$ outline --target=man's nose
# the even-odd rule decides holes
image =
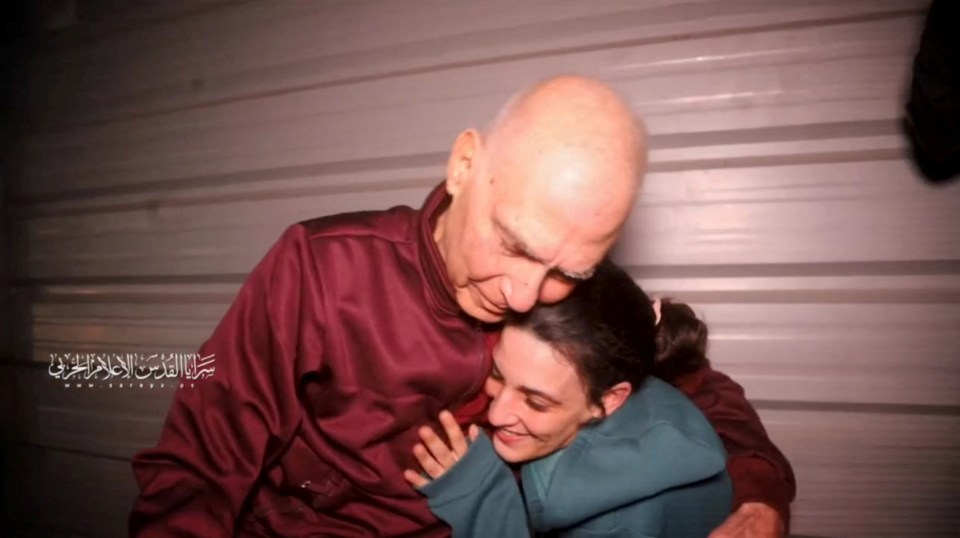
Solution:
[[[528,263],[523,267],[504,276],[501,285],[501,290],[509,308],[516,312],[525,312],[529,310],[537,303],[544,280],[548,272],[547,268],[538,263]]]

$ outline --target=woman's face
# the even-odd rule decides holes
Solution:
[[[484,388],[492,400],[489,411],[489,420],[494,429],[492,437],[493,444],[500,457],[509,462],[522,462],[545,456],[571,443],[582,425],[591,419],[600,417],[602,413],[598,407],[589,403],[584,386],[572,365],[560,353],[528,331],[509,326],[504,329],[499,344],[494,351],[494,366]]]

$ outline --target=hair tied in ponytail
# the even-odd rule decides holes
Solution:
[[[661,312],[661,308],[662,304],[660,299],[656,298],[651,302],[655,315],[655,325],[659,325],[662,317]]]

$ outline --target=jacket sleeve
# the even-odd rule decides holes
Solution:
[[[482,432],[471,445],[465,456],[443,475],[424,486],[420,491],[428,497],[428,504],[435,515],[452,527],[454,538],[465,538],[481,536],[494,536],[506,538],[529,538],[530,534],[523,499],[514,475],[496,453],[489,438]]]
[[[231,536],[253,485],[265,464],[282,453],[299,424],[296,378],[305,365],[297,362],[299,357],[320,357],[320,324],[304,314],[303,303],[321,300],[315,268],[303,226],[290,227],[248,277],[230,308],[198,354],[215,360],[212,376],[201,380],[181,379],[170,408],[157,446],[136,454],[131,465],[140,488],[129,522],[130,535],[140,537],[167,536]]]
[[[794,473],[787,459],[769,438],[756,412],[745,396],[743,388],[725,375],[706,366],[698,370],[674,380],[674,384],[696,404],[713,426],[722,440],[728,455],[727,468],[734,484],[734,509],[747,502],[760,502],[773,507],[780,515],[786,528],[789,524],[790,511],[789,507],[795,496],[796,488]]]

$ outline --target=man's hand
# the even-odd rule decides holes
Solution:
[[[449,447],[429,426],[422,426],[419,431],[422,442],[414,446],[413,453],[430,479],[408,468],[404,473],[404,478],[412,485],[417,488],[421,488],[433,479],[437,479],[458,461],[467,452],[469,445],[454,417],[449,411],[442,411],[438,417],[450,443]],[[479,431],[476,425],[471,425],[469,429],[469,436],[471,441],[475,440]]]
[[[743,504],[719,527],[710,534],[708,538],[781,538],[784,532],[783,525],[777,512],[769,506],[762,503],[753,502]]]

